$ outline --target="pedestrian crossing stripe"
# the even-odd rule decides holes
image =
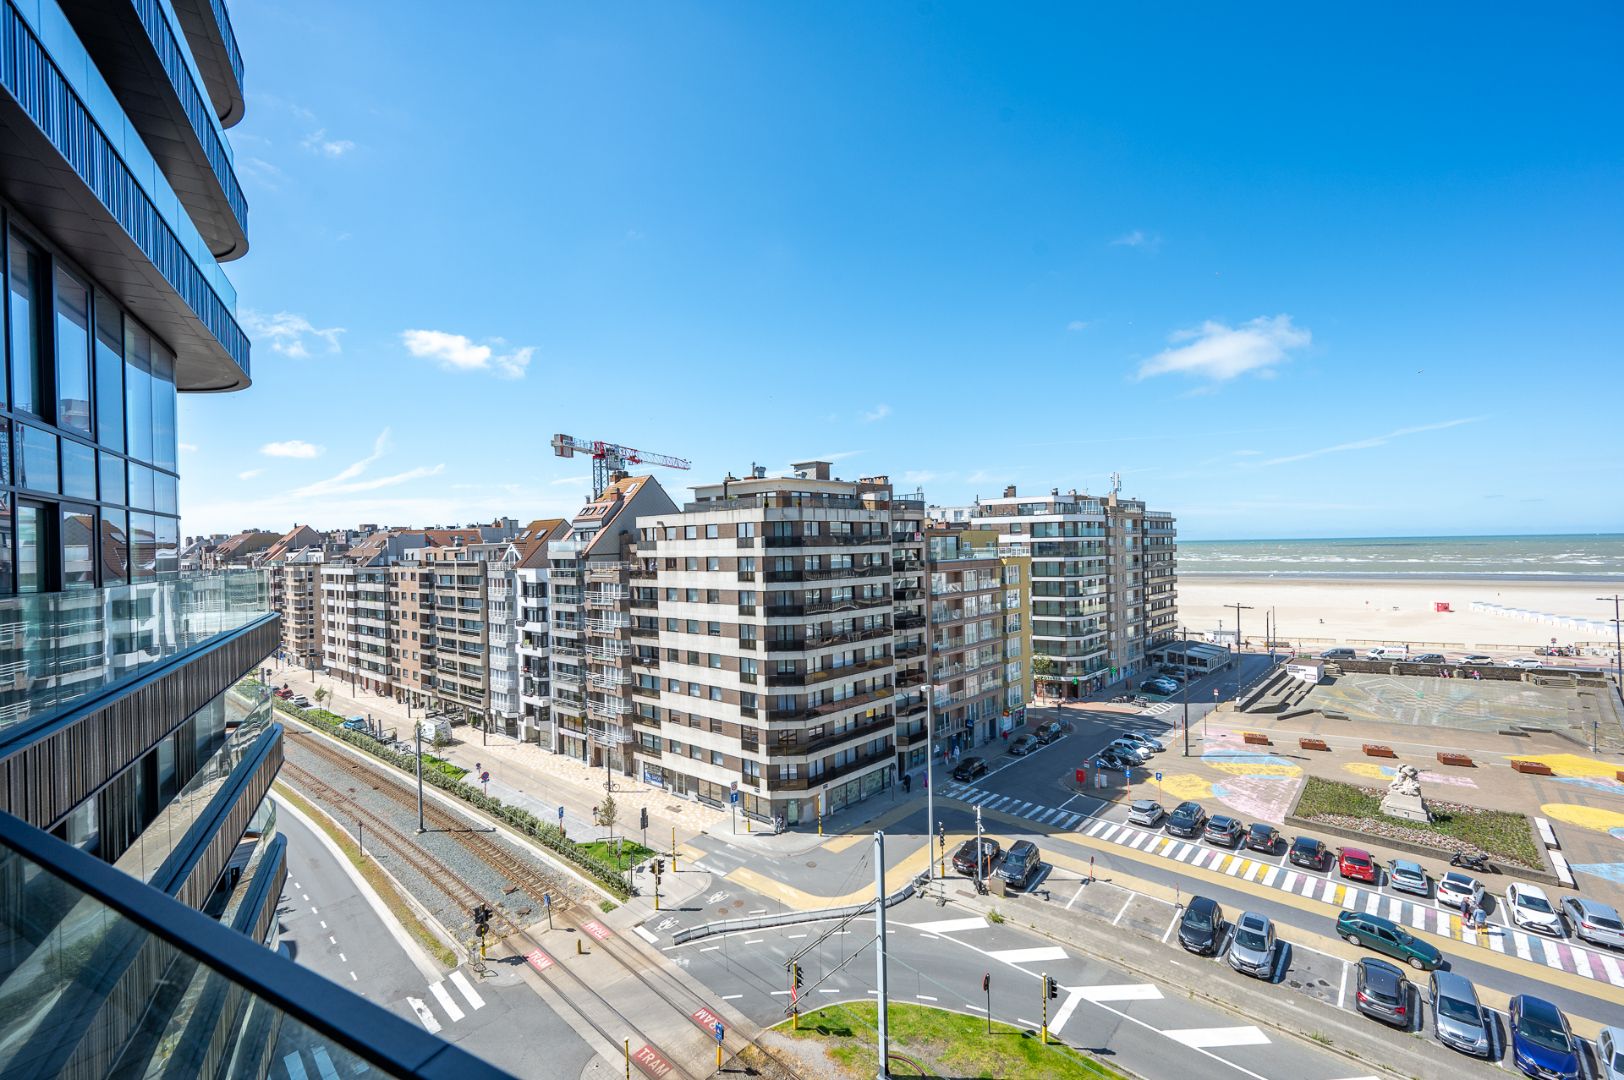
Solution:
[[[1081,830],[1088,836],[1186,864],[1324,902],[1337,908],[1383,916],[1395,923],[1478,946],[1619,987],[1624,987],[1624,964],[1612,956],[1577,944],[1552,941],[1498,924],[1480,933],[1462,920],[1458,912],[1381,893],[1371,888],[1280,866],[1129,825],[1096,819]]]

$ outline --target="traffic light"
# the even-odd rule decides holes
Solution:
[[[1046,998],[1053,999],[1058,997],[1058,982],[1052,977],[1044,975]]]
[[[640,808],[640,828],[646,831],[649,826],[649,816],[647,807]]]
[[[984,973],[982,987],[984,993],[990,991],[990,973]]]
[[[653,874],[657,880],[663,875],[666,861],[662,858],[655,858],[653,866]]]
[[[472,910],[472,915],[476,931],[479,935],[483,936],[488,932],[490,920],[494,912],[486,905],[482,903],[475,906]]]
[[[792,963],[793,985],[796,990],[802,989],[803,981],[802,967],[797,963]]]

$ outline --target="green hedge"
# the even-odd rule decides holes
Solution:
[[[539,818],[524,809],[507,805],[462,780],[467,771],[449,761],[425,754],[423,776],[425,782],[449,793],[518,830],[534,842],[560,855],[618,898],[625,900],[631,896],[622,871],[586,851],[567,837],[557,825]],[[342,728],[344,718],[323,708],[299,709],[280,699],[273,699],[276,708],[409,774],[416,776],[416,760],[414,755],[393,750],[370,736]],[[256,695],[262,688],[257,681],[249,679],[238,684]]]

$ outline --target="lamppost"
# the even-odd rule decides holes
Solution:
[[[1188,757],[1190,753],[1190,739],[1189,692],[1190,670],[1188,649],[1189,645],[1186,628],[1181,627],[1182,650],[1184,675],[1182,688],[1183,695],[1184,756]]]
[[[1615,616],[1611,621],[1615,628],[1615,689],[1624,699],[1624,619],[1621,619],[1621,604],[1624,604],[1624,596],[1616,594],[1611,597],[1597,597],[1601,602],[1612,602],[1615,607]]]
[[[930,858],[931,831],[930,826],[935,821],[933,809],[934,784],[933,779],[934,744],[933,715],[933,684],[927,683],[922,685],[926,703],[927,755],[927,767],[925,781],[927,800],[927,819],[925,831],[927,842],[927,882],[934,879],[935,860]]]
[[[1253,610],[1252,606],[1237,603],[1223,606],[1227,609],[1232,607],[1237,611],[1236,628],[1236,649],[1237,653],[1244,650],[1244,640],[1241,633],[1241,619],[1240,612],[1243,610]]]

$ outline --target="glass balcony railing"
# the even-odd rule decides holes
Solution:
[[[271,613],[268,576],[262,571],[233,571],[176,577],[111,588],[19,596],[0,601],[0,729],[56,714],[110,685],[135,676],[221,634],[244,627]]]
[[[73,847],[8,815],[0,814],[0,879],[9,883],[0,918],[0,1076],[43,1074],[150,1076],[263,1075],[264,1062],[288,1063],[313,1076],[457,1077],[472,1080],[502,1080],[507,1074]]]

